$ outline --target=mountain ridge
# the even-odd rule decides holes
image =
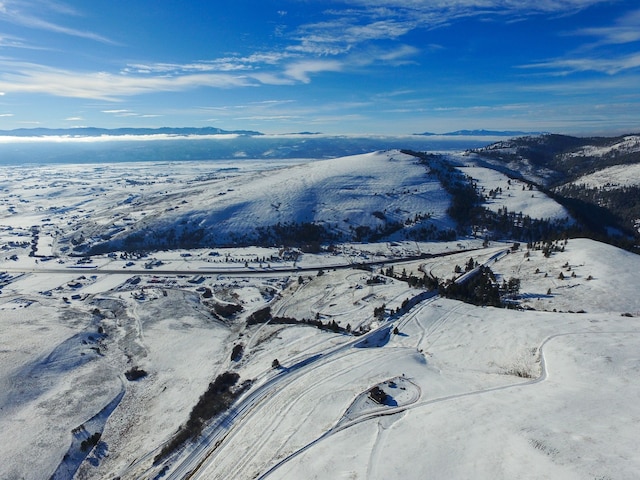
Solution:
[[[257,136],[266,135],[262,132],[242,129],[236,130],[228,130],[217,127],[208,126],[204,127],[124,127],[114,128],[92,127],[55,128],[39,127],[10,129],[12,130],[0,130],[0,136],[16,136],[20,137],[39,136],[57,136],[61,135],[82,136],[95,136],[150,135],[222,135],[231,134]],[[454,131],[439,133],[427,132],[410,134],[418,136],[506,136],[510,137],[532,135],[542,135],[547,132],[535,132],[503,130],[469,129],[461,129]],[[303,135],[321,135],[321,132],[309,131],[301,131],[288,134]]]
[[[614,137],[576,137],[561,135],[549,134],[536,137],[523,137],[497,142],[482,148],[469,150],[466,154],[514,178],[520,178],[538,185],[567,208],[600,239],[606,241],[617,239],[619,245],[637,244],[640,237],[640,179],[634,181],[632,172],[636,172],[640,165],[640,134],[630,134]],[[601,178],[595,186],[584,179],[613,167],[625,169],[630,177],[627,182],[608,181]]]
[[[78,136],[101,136],[146,135],[176,135],[180,136],[195,135],[226,135],[230,134],[259,136],[264,135],[262,132],[247,130],[226,130],[215,127],[168,127],[148,128],[126,127],[112,129],[95,127],[56,128],[41,128],[22,128],[10,130],[0,130],[0,136],[20,136],[18,137],[73,135]]]
[[[443,133],[436,133],[428,132],[418,133],[414,135],[429,136],[507,136],[511,137],[515,136],[536,135],[542,135],[547,132],[533,132],[502,130],[469,129],[468,129],[459,130]]]

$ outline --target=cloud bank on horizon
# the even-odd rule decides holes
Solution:
[[[63,0],[0,0],[0,129],[40,126],[56,128],[91,125],[101,127],[217,126],[227,129],[249,129],[275,133],[309,130],[331,133],[376,133],[403,134],[426,131],[442,132],[461,129],[542,130],[569,133],[610,133],[637,130],[640,122],[640,7],[635,0],[338,0],[319,2],[292,0],[256,2],[245,0],[220,4],[203,0],[180,3],[169,0],[141,0],[134,2]]]

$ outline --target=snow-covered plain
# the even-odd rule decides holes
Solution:
[[[161,221],[163,211],[177,198],[186,198],[194,212],[206,204],[203,184],[226,201],[239,189],[257,209],[270,184],[263,177],[282,178],[271,194],[282,205],[264,207],[271,217],[323,186],[338,185],[326,201],[352,201],[340,214],[335,205],[324,205],[325,219],[361,211],[360,219],[392,202],[393,208],[445,212],[446,196],[397,151],[326,163],[309,161],[215,165],[205,163],[35,167],[2,169],[5,210],[0,219],[0,433],[0,479],[70,478],[76,469],[75,478],[148,478],[179,471],[191,448],[155,466],[152,459],[184,422],[209,383],[223,371],[233,371],[267,393],[224,428],[221,444],[201,458],[191,478],[619,478],[638,478],[637,428],[640,411],[640,297],[637,285],[640,257],[591,240],[571,239],[549,257],[523,247],[490,264],[499,279],[521,278],[520,303],[530,311],[484,308],[431,296],[401,316],[390,315],[421,291],[379,272],[405,256],[413,259],[393,265],[395,270],[449,277],[471,257],[482,264],[512,244],[491,243],[486,249],[475,238],[446,243],[341,244],[331,253],[312,255],[264,247],[158,251],[141,258],[118,253],[85,260],[67,256],[63,248],[78,230],[96,232],[115,227],[131,228],[148,217]],[[342,327],[375,329],[389,321],[399,332],[382,334],[366,348],[355,337],[302,325],[246,324],[247,316],[267,305],[276,316],[334,321]],[[554,211],[548,200],[528,193],[528,214]],[[505,180],[475,169],[471,175],[490,188]],[[216,314],[215,305],[240,304],[242,311],[226,318]],[[378,384],[392,397],[378,405],[367,393]],[[351,266],[370,261],[383,261],[371,273]],[[376,190],[385,192],[387,203],[366,204]],[[134,366],[149,374],[135,381],[125,377]],[[100,432],[98,444],[82,450],[80,442]],[[241,359],[231,360],[232,348],[243,344]],[[384,306],[385,319],[374,319],[373,311]],[[425,253],[444,256],[418,258]],[[271,368],[277,358],[282,369]]]

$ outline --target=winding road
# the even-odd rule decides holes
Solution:
[[[188,453],[180,458],[180,462],[174,466],[169,466],[170,471],[165,478],[175,480],[188,478],[193,479],[198,478],[201,471],[206,469],[208,463],[214,461],[217,447],[230,435],[235,434],[241,424],[275,393],[281,385],[289,384],[302,375],[327,362],[331,359],[355,347],[376,346],[380,341],[381,336],[386,337],[395,325],[406,323],[406,319],[417,306],[424,308],[439,297],[436,292],[422,292],[408,302],[407,307],[384,323],[362,336],[352,337],[342,344],[312,355],[294,359],[290,363],[277,371],[266,374],[261,383],[239,398],[227,413],[217,419]],[[353,425],[381,415],[389,415],[406,410],[407,404],[370,413],[350,422],[341,422],[310,444],[292,455],[296,456],[324,438]],[[485,264],[493,263],[507,254],[507,250],[501,250],[492,256]],[[463,282],[472,277],[476,269],[458,278],[456,282]]]

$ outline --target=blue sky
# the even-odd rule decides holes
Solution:
[[[0,0],[0,129],[91,126],[106,127],[214,126],[226,129],[248,129],[271,133],[310,131],[341,134],[403,134],[473,129],[544,131],[575,134],[636,132],[640,130],[640,2],[603,0],[376,0],[324,1],[97,0]]]

